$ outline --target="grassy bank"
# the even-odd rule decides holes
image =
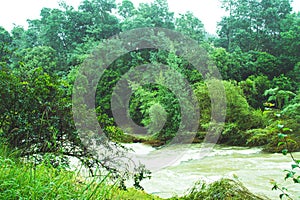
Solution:
[[[118,189],[116,186],[107,184],[106,177],[97,177],[90,179],[81,177],[78,173],[64,169],[57,169],[45,164],[41,164],[36,166],[30,163],[21,162],[16,153],[11,151],[5,146],[1,145],[0,150],[0,199],[47,199],[67,199],[65,200],[74,199],[132,199],[160,199],[160,198],[146,194],[145,192],[133,189],[129,189],[125,191]]]

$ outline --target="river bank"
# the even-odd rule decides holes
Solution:
[[[45,163],[34,168],[28,163],[23,163],[13,156],[7,156],[11,153],[1,153],[0,158],[1,167],[0,174],[0,199],[9,199],[13,196],[24,197],[33,197],[37,198],[42,196],[46,199],[52,199],[61,195],[71,197],[106,196],[112,199],[159,199],[185,200],[189,199],[194,195],[205,195],[214,194],[221,195],[222,199],[228,199],[223,197],[233,195],[247,195],[247,199],[278,199],[279,195],[279,191],[271,191],[272,185],[270,180],[275,180],[289,189],[289,193],[295,200],[300,194],[300,186],[284,181],[284,174],[283,170],[290,167],[291,161],[289,157],[278,154],[271,154],[262,152],[260,148],[254,148],[236,147],[220,145],[215,145],[207,155],[203,157],[200,144],[182,145],[176,145],[168,147],[154,148],[148,145],[137,143],[123,145],[134,150],[134,154],[138,155],[145,160],[162,155],[170,156],[174,154],[180,155],[178,159],[156,170],[152,171],[151,179],[146,179],[141,182],[141,186],[146,190],[142,191],[133,189],[123,190],[106,183],[105,178],[95,179],[85,178],[74,171],[67,171],[63,169],[55,169]],[[294,153],[295,158],[300,158],[300,153]],[[255,198],[257,194],[259,198]]]

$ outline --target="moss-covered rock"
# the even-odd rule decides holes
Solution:
[[[162,198],[160,198],[154,195],[148,194],[143,191],[134,189],[132,188],[130,188],[126,190],[113,190],[111,194],[111,199],[118,200],[162,200]]]
[[[250,192],[247,188],[243,186],[241,182],[235,180],[227,179],[226,180],[225,178],[218,181],[208,184],[201,182],[197,183],[191,190],[189,194],[178,199],[182,200],[221,200],[264,200],[268,199],[268,198],[261,196],[256,195]],[[175,200],[175,198],[172,199]]]

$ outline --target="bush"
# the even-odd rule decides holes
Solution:
[[[208,184],[201,182],[196,183],[194,187],[191,190],[189,194],[179,199],[188,200],[199,200],[197,199],[206,200],[220,200],[218,199],[227,200],[261,200],[266,199],[268,198],[261,197],[254,194],[250,192],[247,188],[243,186],[241,182],[233,180],[227,179],[221,179],[221,180]]]
[[[265,129],[253,129],[246,132],[249,137],[247,140],[246,144],[251,147],[260,146],[266,145],[270,139],[270,134],[269,130]]]
[[[118,166],[122,165],[127,166],[122,160],[116,157],[124,157],[124,151],[111,151],[112,147],[108,145],[108,140],[104,140],[97,138],[97,147],[102,147],[107,149],[107,151],[92,152],[87,144],[82,142],[85,138],[89,142],[96,141],[90,138],[95,134],[91,131],[84,135],[86,138],[80,137],[79,133],[74,124],[71,98],[68,94],[70,85],[56,76],[51,76],[44,72],[42,68],[37,68],[19,75],[8,69],[0,69],[0,94],[1,98],[0,109],[0,140],[4,140],[8,144],[10,148],[19,150],[21,157],[34,158],[36,162],[42,162],[46,159],[55,166],[68,165],[68,161],[69,157],[75,157],[81,161],[90,171],[93,175],[93,168],[98,167],[102,168],[113,173],[115,178],[124,178],[126,173],[130,176],[140,172],[124,172],[127,168],[121,170]],[[109,136],[114,137],[119,137],[122,133],[120,130],[113,126],[106,127]],[[74,117],[78,117],[79,114],[84,115],[86,124],[92,123],[82,111]],[[113,143],[115,148],[124,149],[120,144]]]
[[[271,84],[270,81],[267,76],[259,75],[261,76],[255,76],[251,75],[253,76],[249,76],[246,80],[239,82],[239,86],[241,87],[249,105],[256,109],[260,108],[263,109],[263,103],[267,101],[267,97],[265,96],[264,95],[265,90],[269,89]]]
[[[227,123],[226,125],[225,123],[224,129],[219,140],[219,143],[229,143],[232,145],[245,145],[246,141],[246,139],[244,135],[244,132],[240,130],[237,123]]]
[[[299,124],[295,123],[295,121],[291,119],[286,119],[282,120],[282,119],[274,122],[269,126],[265,129],[268,133],[268,141],[265,146],[263,150],[267,152],[274,153],[278,153],[283,152],[281,151],[287,148],[287,147],[283,145],[279,145],[277,144],[281,142],[279,136],[278,138],[278,134],[284,134],[287,136],[287,140],[290,141],[294,141],[289,143],[289,148],[288,146],[289,151],[293,152],[296,151],[300,151],[300,140],[299,133],[294,132],[293,130],[299,131],[298,130],[294,128],[299,127]]]
[[[0,137],[6,139],[11,148],[15,148],[20,150],[23,156],[39,153],[54,153],[63,152],[70,153],[70,146],[79,146],[80,144],[77,137],[74,124],[72,123],[73,119],[69,97],[65,93],[64,86],[64,82],[56,78],[58,77],[52,77],[45,73],[42,68],[37,68],[25,74],[19,76],[10,71],[4,69],[0,71],[0,96],[2,97],[0,107],[1,116],[0,125],[1,133]]]
[[[108,196],[112,186],[108,186],[105,182],[107,177],[98,177],[91,180],[80,178],[79,174],[66,170],[54,168],[44,163],[39,165],[35,165],[32,163],[23,163],[14,155],[15,153],[10,151],[5,145],[1,145],[0,152],[0,163],[1,167],[0,172],[0,199],[74,199],[102,199]]]
[[[251,129],[264,127],[266,121],[261,110],[255,110],[249,106],[241,88],[234,83],[233,82],[223,81],[226,93],[226,103],[227,103],[225,124],[219,143],[225,143],[233,145],[246,145],[247,136],[246,131]],[[199,131],[198,135],[203,136],[203,132],[206,131],[209,126],[209,123],[211,119],[211,101],[207,87],[204,83],[200,83],[195,86],[195,92],[197,99],[199,103],[201,116],[200,115],[199,127]],[[213,103],[218,104],[216,101]]]

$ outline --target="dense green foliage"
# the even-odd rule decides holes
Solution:
[[[96,166],[104,168],[112,173],[114,178],[125,179],[125,175],[112,166],[106,157],[100,159],[90,152],[83,144],[74,125],[71,96],[75,79],[79,77],[84,85],[94,85],[82,74],[78,74],[79,67],[96,46],[105,46],[108,38],[115,35],[135,28],[152,27],[166,28],[183,34],[195,40],[196,44],[205,49],[222,75],[227,101],[226,120],[218,143],[233,145],[254,146],[263,146],[266,152],[280,152],[286,148],[278,143],[278,124],[288,127],[294,131],[283,130],[283,134],[294,142],[289,147],[289,151],[300,151],[300,144],[300,13],[292,13],[291,0],[227,0],[221,1],[224,8],[230,15],[222,18],[218,25],[218,36],[208,37],[201,20],[189,12],[176,16],[170,11],[166,0],[155,0],[150,3],[143,3],[136,7],[128,0],[124,0],[118,6],[114,0],[84,0],[77,9],[62,2],[60,9],[42,8],[39,19],[28,20],[29,26],[27,30],[17,25],[9,32],[0,26],[0,141],[19,151],[21,156],[43,163],[44,158],[50,155],[52,165],[56,167],[63,164],[68,165],[68,156],[78,157],[87,168]],[[181,109],[183,105],[187,112],[191,112],[194,108],[188,101],[193,91],[200,110],[199,127],[195,134],[195,141],[203,141],[211,123],[211,95],[208,89],[209,81],[190,63],[176,52],[176,46],[158,33],[153,33],[153,40],[160,41],[174,51],[169,51],[158,49],[138,49],[124,54],[108,66],[98,83],[95,98],[97,118],[106,135],[120,147],[119,141],[145,140],[149,143],[159,145],[168,143],[175,137],[183,118],[188,121],[194,117],[193,113],[187,116],[182,116]],[[161,64],[169,66],[171,70],[145,76],[141,83],[151,76],[155,81],[150,84],[139,84],[137,80],[126,82],[128,93],[132,92],[129,103],[129,115],[136,124],[150,128],[143,138],[131,137],[124,133],[138,133],[125,123],[118,127],[113,115],[111,99],[119,81],[130,77],[128,72],[138,66],[151,63],[150,71],[159,68]],[[16,161],[7,161],[2,159],[5,171],[10,166],[15,174],[20,174]],[[40,189],[59,192],[61,188],[49,185],[45,177],[41,177],[40,184],[49,187]],[[58,172],[41,164],[36,171],[49,170],[49,176]],[[11,187],[20,192],[25,192],[17,188],[17,182],[0,189],[6,192],[11,192],[6,188]],[[31,181],[31,169],[26,166],[22,169]],[[92,98],[89,92],[81,89],[84,98]],[[132,176],[136,177],[146,171],[142,169]],[[177,73],[181,74],[188,84],[178,78]],[[70,179],[74,179],[74,174],[66,172]],[[138,43],[144,39],[132,36]],[[136,72],[135,77],[143,76],[140,72]],[[136,183],[137,187],[146,174]],[[29,189],[35,190],[38,185],[34,185]],[[164,85],[173,85],[172,90]],[[40,196],[33,191],[34,198]],[[181,91],[179,96],[173,91]],[[222,102],[212,102],[217,106]],[[94,74],[93,70],[85,74]],[[71,193],[61,195],[76,195]]]
[[[19,158],[18,152],[11,151],[7,146],[1,145],[0,148],[0,163],[1,167],[0,172],[0,199],[46,199],[44,200],[61,199],[65,200],[72,199],[132,199],[160,199],[160,198],[143,193],[145,192],[132,189],[125,191],[119,189],[116,184],[108,181],[109,174],[104,174],[100,176],[92,177],[85,177],[81,176],[79,171],[74,172],[64,169],[55,168],[46,161],[39,165],[35,165],[34,163],[24,163]]]
[[[217,199],[228,200],[242,200],[240,199],[249,200],[263,200],[268,198],[258,196],[249,192],[249,190],[243,186],[241,182],[235,180],[227,179],[222,179],[220,180],[210,184],[208,184],[201,182],[196,183],[194,187],[191,190],[189,194],[179,199],[190,200],[196,200],[200,199],[207,200],[213,200]]]

